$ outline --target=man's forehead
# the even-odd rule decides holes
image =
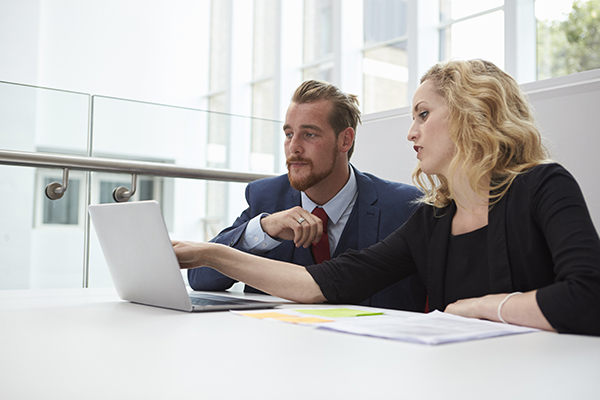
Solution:
[[[324,131],[321,126],[317,125],[306,124],[302,124],[297,128],[300,129],[310,130],[317,131]],[[283,127],[284,130],[291,129],[292,129],[292,126],[288,124],[285,124]]]
[[[322,130],[323,129],[331,128],[328,117],[331,106],[331,103],[327,100],[312,101],[314,102],[300,103],[292,102],[288,108],[284,125],[284,129],[292,124],[301,126],[302,127],[317,127]]]

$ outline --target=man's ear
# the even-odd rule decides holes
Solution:
[[[352,146],[354,142],[355,136],[355,132],[353,128],[349,127],[348,127],[338,135],[338,144],[340,151],[345,153],[349,151]]]

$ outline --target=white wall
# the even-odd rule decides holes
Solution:
[[[192,107],[202,107],[200,96],[207,91],[207,67],[209,16],[210,0],[186,0],[158,1],[134,0],[1,0],[0,5],[0,80],[74,91]]]
[[[551,151],[553,159],[565,166],[575,177],[581,186],[596,227],[600,226],[600,191],[598,173],[600,166],[599,152],[600,148],[600,70],[594,70],[573,75],[526,84],[522,86],[528,95],[535,110],[537,120],[547,145]],[[363,124],[357,131],[357,143],[353,163],[361,170],[373,173],[387,179],[408,183],[412,183],[410,176],[416,161],[416,154],[407,140],[407,132],[412,122],[412,118],[409,106],[398,109],[364,116]]]
[[[597,229],[600,225],[600,187],[598,186],[600,165],[599,151],[600,147],[600,70],[595,70],[542,82],[532,83],[524,86],[534,106],[543,136],[548,139],[548,143],[554,159],[558,161],[572,173],[578,181],[582,189]]]
[[[38,59],[39,15],[40,0],[1,0],[0,5],[0,81],[5,81],[23,83],[34,83],[37,77]]]

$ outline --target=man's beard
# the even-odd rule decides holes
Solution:
[[[332,161],[330,167],[326,170],[316,174],[313,170],[314,166],[312,160],[306,159],[296,156],[291,156],[285,161],[288,169],[288,178],[292,187],[297,190],[303,192],[317,184],[330,175],[333,171],[337,160],[338,154],[334,149]],[[306,163],[310,170],[308,176],[301,178],[293,178],[290,168],[290,162],[302,162]]]

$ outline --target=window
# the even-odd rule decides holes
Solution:
[[[172,229],[174,217],[174,187],[173,178],[167,178],[163,177],[138,175],[136,178],[136,190],[129,200],[130,202],[137,201],[156,200],[160,204],[164,219],[168,229]],[[132,179],[131,175],[100,172],[92,172],[90,180],[91,184],[90,200],[91,204],[98,204],[115,203],[113,196],[113,191],[120,187],[124,187],[131,191],[132,183]],[[167,164],[172,164],[174,160],[157,160],[155,159],[151,162],[163,162]],[[85,200],[82,195],[80,208],[84,209],[83,205]],[[113,156],[107,156],[107,158],[117,158]],[[139,160],[142,161],[151,161],[149,160]],[[118,158],[124,158],[120,155]]]
[[[209,81],[209,89],[211,93],[209,97],[209,110],[221,113],[227,112],[227,93],[229,77],[229,48],[231,44],[230,37],[231,23],[230,18],[231,12],[228,1],[212,0],[210,60]],[[208,132],[207,154],[208,166],[215,168],[226,168],[228,164],[227,155],[228,133],[227,118],[218,114],[211,114],[208,121],[209,127]]]
[[[281,134],[280,124],[274,124],[272,120],[262,119],[252,119],[251,157],[250,162],[250,169],[254,171],[263,172],[275,172],[275,156],[279,150],[279,142],[278,138]],[[274,83],[272,79],[253,84],[253,94],[252,103],[254,116],[263,116],[258,118],[272,118],[275,111],[274,96]]]
[[[326,80],[359,97],[364,114],[368,114],[408,105],[421,75],[436,62],[456,58],[460,59],[483,58],[493,62],[516,78],[519,84],[600,67],[600,0],[369,0],[355,1],[313,0],[254,0],[241,16],[239,9],[229,9],[231,2],[213,0],[211,31],[211,74],[209,98],[226,93],[238,102],[233,107],[231,98],[226,101],[225,112],[282,121],[286,109],[281,106],[303,80],[312,79]],[[248,168],[259,171],[267,171],[273,159],[278,169],[276,158],[271,155],[278,150],[279,144],[257,120],[252,126],[251,157]],[[239,40],[252,46],[251,74],[245,71],[232,71],[231,53],[238,54],[227,49],[240,49]],[[231,34],[232,24],[236,20],[236,27],[245,20],[250,20],[246,38],[251,31],[252,41]],[[351,38],[357,32],[359,39]]]
[[[54,200],[50,200],[45,194],[45,190],[48,185],[54,182],[62,183],[63,173],[62,169],[46,169],[38,168],[36,171],[36,191],[40,194],[35,197],[35,216],[34,223],[37,228],[56,228],[63,227],[80,228],[83,226],[84,210],[84,191],[83,189],[85,181],[85,173],[81,171],[69,171],[69,176],[67,190],[60,199]]]
[[[208,119],[207,167],[212,168],[228,168],[229,121],[228,117],[223,114],[211,113]],[[220,227],[224,227],[227,208],[228,191],[226,182],[212,181],[206,181],[206,223],[215,228],[211,228],[218,232]],[[226,95],[224,93],[210,97],[209,103],[211,111],[223,112],[225,109]],[[206,240],[212,239],[207,237]]]
[[[162,178],[157,178],[143,177],[137,176],[136,191],[130,200],[133,201],[156,200],[162,203]],[[125,187],[131,190],[131,180],[124,179],[120,179],[116,177],[112,178],[105,175],[104,176],[99,174],[98,178],[100,181],[100,197],[98,203],[114,203],[113,192],[117,187]]]
[[[228,112],[228,99],[231,77],[230,58],[232,19],[231,1],[211,0],[210,53],[209,86],[210,93],[208,103],[209,110],[216,112],[209,115],[208,122],[208,134],[206,150],[207,167],[214,168],[229,168],[228,148],[230,141],[230,133],[229,120],[225,115],[219,114]],[[228,197],[227,182],[206,181],[206,225],[215,226],[217,231],[223,225],[227,209]]]
[[[407,45],[408,41],[407,12],[407,0],[379,0],[375,1],[364,1],[364,42],[365,48],[363,52],[363,113],[371,113],[407,105],[408,60]]]
[[[275,72],[275,56],[277,22],[278,15],[276,13],[278,9],[276,0],[255,0],[254,7],[253,70],[253,80],[269,77],[272,78]]]
[[[332,0],[304,0],[304,37],[303,60],[304,64],[303,71],[303,80],[314,79],[332,82],[333,66],[333,4]]]
[[[275,92],[275,76],[277,36],[277,0],[255,0],[254,9],[253,67],[252,100],[252,115],[258,119],[253,119],[251,129],[250,170],[260,172],[274,172],[279,143],[278,136],[281,130],[274,130],[272,120],[276,117]]]
[[[504,68],[504,55],[505,51],[504,34],[504,21],[503,0],[440,0],[440,61],[446,61],[452,59],[464,59],[481,58],[493,62],[500,68]]]
[[[54,225],[79,225],[79,201],[80,179],[69,179],[66,192],[64,193],[63,197],[57,200],[51,200],[45,196],[43,198],[43,224]],[[46,176],[43,180],[44,191],[48,184],[55,182],[61,182],[60,178],[57,180]]]
[[[211,92],[222,91],[227,88],[229,57],[229,49],[231,45],[230,41],[231,19],[230,1],[212,0],[211,5],[210,50],[209,89]]]
[[[535,0],[535,11],[537,23],[537,79],[539,80],[600,68],[600,0],[577,1],[569,0]]]

